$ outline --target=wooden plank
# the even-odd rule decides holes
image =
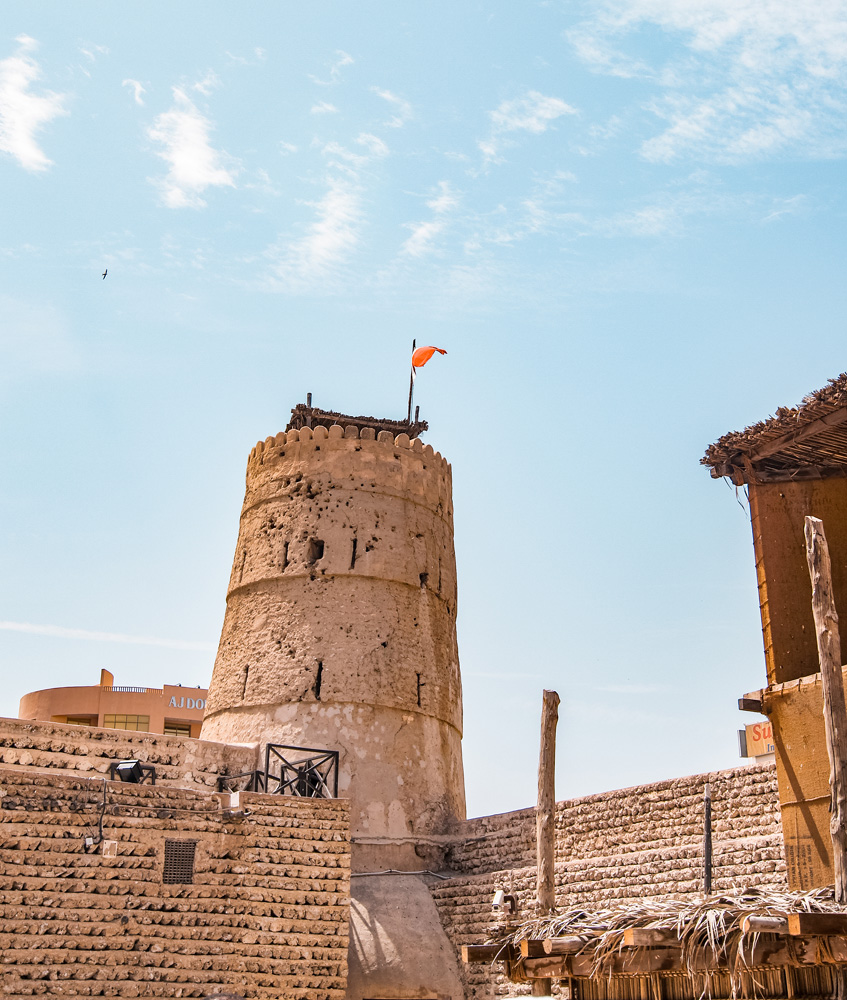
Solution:
[[[703,972],[724,970],[728,968],[725,956],[717,956],[708,949],[689,956],[690,966],[684,961],[681,948],[637,948],[617,954],[603,964],[599,974],[603,976],[614,975],[652,975],[660,973],[687,971]],[[798,938],[789,943],[785,938],[774,937],[770,939],[759,939],[755,948],[743,950],[744,963],[748,968],[765,967],[787,967],[793,964],[814,965],[828,961],[823,949],[818,948],[817,939]],[[593,957],[589,955],[553,956],[543,959],[524,959],[522,968],[527,978],[591,978],[593,971]]]
[[[628,947],[654,947],[661,946],[682,947],[676,929],[635,928],[627,928],[624,933],[624,945]]]
[[[578,936],[572,935],[566,935],[551,939],[547,939],[542,942],[544,954],[554,956],[575,954],[581,951],[587,944],[596,939],[595,935]]]
[[[738,707],[740,711],[753,712],[763,714],[762,711],[763,706],[761,698],[756,699],[749,696],[746,696],[738,699]]]
[[[847,935],[847,913],[789,913],[788,918],[789,934],[793,936],[820,935]]]
[[[489,963],[493,961],[510,961],[515,960],[517,956],[511,944],[505,945],[463,945],[461,949],[462,961],[467,964],[482,963]]]
[[[744,934],[763,933],[769,933],[781,935],[789,934],[788,920],[786,916],[774,916],[750,914],[744,917],[741,922],[741,929]]]
[[[805,533],[807,560],[812,586],[812,607],[822,679],[825,729],[830,765],[830,779],[831,807],[830,832],[832,837],[835,898],[838,903],[847,903],[847,713],[841,664],[841,653],[838,617],[834,601],[830,556],[822,520],[811,516],[805,516]]]
[[[536,812],[537,880],[537,915],[548,916],[555,906],[555,873],[554,869],[555,853],[555,751],[559,698],[555,691],[544,690],[543,698],[538,776],[538,802]]]
[[[520,953],[523,958],[544,958],[546,953],[544,947],[545,942],[541,940],[522,940],[520,943]]]

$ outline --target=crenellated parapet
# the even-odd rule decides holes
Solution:
[[[289,463],[305,460],[318,471],[331,465],[333,457],[364,452],[357,464],[369,457],[375,462],[385,459],[402,463],[412,476],[430,472],[427,481],[432,481],[432,471],[443,476],[444,486],[442,500],[452,495],[452,469],[446,459],[430,445],[405,433],[394,435],[388,431],[377,432],[372,428],[359,428],[351,424],[345,426],[335,424],[330,427],[301,428],[284,431],[257,443],[250,453],[247,471],[248,484],[257,471],[268,466],[277,467],[286,457]]]

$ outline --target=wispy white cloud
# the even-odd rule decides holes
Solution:
[[[762,219],[762,223],[769,223],[777,221],[786,216],[798,215],[807,212],[809,207],[809,198],[803,194],[776,200],[771,208]]]
[[[337,50],[335,54],[336,57],[329,67],[329,79],[324,80],[310,74],[309,78],[315,83],[322,86],[330,86],[338,83],[341,78],[341,72],[345,67],[354,64],[354,59],[350,55],[342,50]]]
[[[43,171],[52,163],[37,143],[36,136],[54,118],[68,113],[65,108],[66,95],[47,91],[37,95],[30,87],[41,75],[41,68],[32,55],[38,43],[27,35],[21,35],[16,38],[18,45],[16,53],[0,62],[0,150],[13,156],[23,168],[32,171]]]
[[[507,134],[517,132],[526,132],[532,134],[542,134],[560,117],[577,113],[576,109],[557,97],[546,96],[536,91],[530,91],[523,96],[502,102],[495,110],[489,112],[491,130],[488,136],[478,142],[478,147],[482,151],[486,165],[500,160],[500,155],[503,148],[512,143]]]
[[[99,55],[109,55],[109,49],[105,46],[95,44],[85,47],[80,47],[80,51],[90,62],[94,63]]]
[[[432,197],[427,200],[426,204],[432,211],[433,217],[427,220],[406,224],[406,228],[411,229],[411,234],[402,245],[401,253],[413,257],[421,257],[434,250],[434,241],[448,226],[448,215],[458,206],[459,200],[448,181],[440,181]]]
[[[329,178],[326,192],[320,200],[304,203],[314,209],[315,218],[303,237],[284,247],[276,246],[269,249],[269,256],[277,258],[272,266],[273,281],[292,291],[306,291],[317,281],[327,282],[336,274],[337,268],[347,260],[360,241],[359,231],[363,220],[360,187],[353,182],[336,176]]]
[[[331,114],[338,113],[338,108],[329,102],[319,101],[310,108],[310,114]]]
[[[238,166],[228,155],[213,148],[209,139],[213,126],[209,119],[204,116],[182,88],[173,87],[174,103],[170,110],[159,115],[147,132],[150,139],[161,147],[156,154],[170,166],[165,177],[154,181],[160,189],[163,204],[172,208],[190,207],[199,208],[207,204],[200,195],[209,187],[225,186],[234,187]]]
[[[728,163],[773,156],[788,150],[801,151],[804,156],[840,156],[847,148],[847,7],[838,0],[802,4],[789,0],[600,0],[592,16],[568,35],[579,57],[598,72],[649,79],[663,89],[646,107],[665,124],[661,132],[644,140],[640,153],[650,161],[667,163],[682,157],[709,158]],[[656,28],[684,42],[683,52],[659,66],[624,50],[638,47],[645,28]]]
[[[361,244],[362,231],[366,223],[363,202],[369,171],[375,163],[389,155],[390,149],[378,136],[362,132],[353,140],[353,149],[336,142],[327,143],[321,148],[328,168],[324,177],[325,192],[319,200],[300,202],[313,210],[314,218],[300,238],[279,240],[265,252],[270,261],[271,287],[296,292],[308,291],[316,287],[328,292],[341,280],[355,252]]]
[[[216,647],[211,643],[158,638],[78,629],[46,624],[36,624],[4,621],[0,621],[0,630],[13,631],[29,634],[91,641],[154,646],[182,650],[213,652]]]
[[[205,96],[209,96],[214,90],[221,86],[221,80],[213,70],[208,70],[205,76],[191,85],[191,89],[196,91]]]
[[[133,92],[133,97],[136,104],[143,105],[144,103],[142,96],[146,91],[146,89],[139,81],[128,78],[122,81],[122,86],[131,88]]]
[[[412,118],[413,114],[412,106],[409,102],[387,90],[381,89],[377,87],[371,87],[372,91],[378,96],[390,104],[394,110],[393,116],[383,124],[388,127],[398,128],[403,126]]]
[[[265,61],[267,56],[266,50],[260,47],[256,47],[253,51],[253,58],[248,58],[244,56],[225,51],[225,54],[231,64],[245,66],[249,66],[256,65]]]

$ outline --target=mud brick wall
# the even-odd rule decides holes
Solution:
[[[237,809],[226,809],[230,797],[164,786],[133,785],[18,769],[0,768],[0,979],[3,997],[197,997],[227,989],[251,998],[341,1000],[345,993],[349,905],[349,820],[347,802],[241,793]],[[165,840],[196,841],[193,881],[172,883],[163,881]],[[83,838],[97,831],[105,783],[104,842],[86,852]]]
[[[703,797],[705,781],[711,782],[714,893],[738,886],[767,885],[787,889],[775,769],[772,763],[686,777],[557,803],[556,885],[557,909],[597,905],[618,900],[697,895],[703,887]],[[468,836],[453,847],[448,857],[452,870],[468,873],[433,887],[432,891],[445,929],[457,948],[463,944],[480,944],[499,930],[490,904],[496,889],[513,892],[518,898],[518,921],[534,916],[535,884],[535,834],[534,809],[468,821],[462,831]],[[500,964],[460,966],[466,983],[467,999],[529,994],[529,987],[511,985],[499,975]]]
[[[54,772],[108,777],[110,764],[124,759],[137,759],[156,768],[157,783],[215,791],[218,775],[241,773],[256,767],[256,748],[244,746],[230,746],[183,737],[174,737],[138,732],[2,718],[0,722],[0,766],[11,768],[28,768],[49,769]]]

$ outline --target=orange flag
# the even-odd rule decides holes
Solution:
[[[412,358],[412,368],[418,368],[423,367],[432,357],[436,351],[443,355],[447,354],[446,350],[432,346],[427,346],[416,349],[413,353]]]

